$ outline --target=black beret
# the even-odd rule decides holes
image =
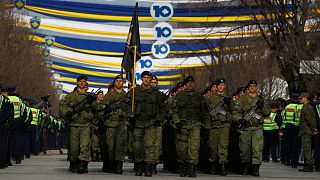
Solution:
[[[152,76],[151,80],[158,80],[157,76],[153,75]]]
[[[219,78],[218,80],[217,78],[215,85],[218,85],[222,83],[225,83],[225,79],[223,78]]]
[[[195,81],[194,77],[193,76],[189,76],[186,78],[185,79],[183,83],[185,85],[187,83],[191,81]]]
[[[87,78],[88,79],[86,75],[81,75],[77,77],[77,82],[79,82],[81,80],[86,80],[87,82]]]
[[[245,92],[246,87],[242,87],[238,88],[236,93],[238,94],[242,91],[243,92]]]
[[[256,84],[257,86],[257,81],[255,80],[250,80],[247,85],[248,88],[251,84]]]
[[[143,71],[141,74],[141,78],[145,76],[152,76],[152,73],[149,71]]]
[[[103,90],[99,90],[99,92],[98,90],[96,94],[104,93]]]
[[[178,82],[175,88],[178,89],[184,85],[183,82]]]
[[[122,75],[118,75],[114,77],[113,83],[116,83],[114,82],[118,79],[122,79],[123,81],[123,76]]]

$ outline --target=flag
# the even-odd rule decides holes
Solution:
[[[126,79],[130,81],[132,83],[133,74],[134,60],[134,55],[135,57],[134,51],[134,47],[135,45],[137,50],[136,57],[136,61],[137,61],[141,58],[141,54],[140,35],[139,31],[138,12],[138,2],[136,2],[136,6],[135,7],[134,12],[130,26],[125,48],[121,66],[126,72]]]

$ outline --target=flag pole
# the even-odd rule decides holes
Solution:
[[[134,47],[134,65],[133,70],[132,85],[132,89],[133,87],[132,92],[132,113],[134,113],[134,107],[135,109],[134,104],[135,93],[136,79],[136,59],[137,51],[137,47],[136,45],[132,46]]]

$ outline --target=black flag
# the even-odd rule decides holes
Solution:
[[[138,12],[138,4],[137,2],[134,10],[134,14],[130,25],[129,33],[127,39],[122,62],[121,66],[126,72],[126,79],[128,79],[132,84],[132,79],[134,63],[134,46],[136,46],[136,61],[138,61],[141,57],[140,35],[139,31]]]

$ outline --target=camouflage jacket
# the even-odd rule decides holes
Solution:
[[[312,135],[312,131],[316,128],[316,122],[315,113],[312,106],[308,103],[308,104],[303,105],[301,112],[301,117],[299,125],[299,136],[304,135]]]
[[[222,110],[226,112],[226,115],[220,114],[214,117],[210,116],[211,120],[211,127],[216,128],[216,127],[220,127],[224,125],[229,125],[231,121],[231,116],[230,109],[228,105],[224,104],[222,108]],[[228,97],[224,94],[221,94],[221,95],[216,92],[214,92],[205,97],[210,111],[218,106],[219,103],[222,102],[225,97]]]
[[[233,120],[237,121],[244,117],[248,112],[251,108],[255,106],[260,97],[258,96],[256,96],[254,97],[247,93],[241,97],[235,104],[233,110],[232,117],[233,115]],[[268,117],[270,115],[271,111],[267,102],[267,101],[264,100],[263,106],[262,110],[258,109],[255,112],[256,114],[260,116],[260,118],[259,120],[255,119],[252,120],[252,126],[249,127],[249,125],[245,128],[248,129],[262,129],[263,127],[263,121],[264,117]]]
[[[140,128],[149,127],[155,124],[156,121],[160,121],[160,123],[164,121],[166,115],[165,108],[164,96],[163,95],[158,89],[152,87],[148,89],[144,89],[142,86],[138,86],[135,88],[134,109],[134,115],[135,119],[134,126]],[[130,103],[131,101],[132,95],[132,91],[128,92],[128,94],[129,99],[130,97]]]
[[[200,126],[204,125],[207,127],[209,124],[210,118],[208,113],[208,109],[204,98],[202,94],[198,92],[195,91],[191,92],[184,91],[179,93],[175,96],[174,101],[172,107],[172,117],[175,124],[182,122],[184,125],[184,127],[189,127]]]
[[[94,110],[94,106],[91,104],[85,104],[85,108],[79,112],[75,112],[74,109],[75,106],[82,101],[87,97],[88,93],[82,93],[78,91],[73,91],[65,97],[64,101],[61,102],[59,106],[59,113],[69,124],[69,126],[90,126],[94,121],[94,116],[92,112]],[[68,111],[72,113],[72,115],[71,119],[66,119],[66,115]]]
[[[105,125],[111,127],[117,127],[123,125],[127,125],[128,123],[128,116],[130,112],[131,111],[129,101],[131,100],[126,97],[126,93],[123,89],[121,92],[117,92],[115,89],[115,91],[111,91],[106,94],[103,101],[103,104],[108,105],[110,105],[119,101],[123,102],[121,103],[120,103],[119,107],[114,110],[110,113],[106,115],[105,113],[106,118],[104,122]]]

